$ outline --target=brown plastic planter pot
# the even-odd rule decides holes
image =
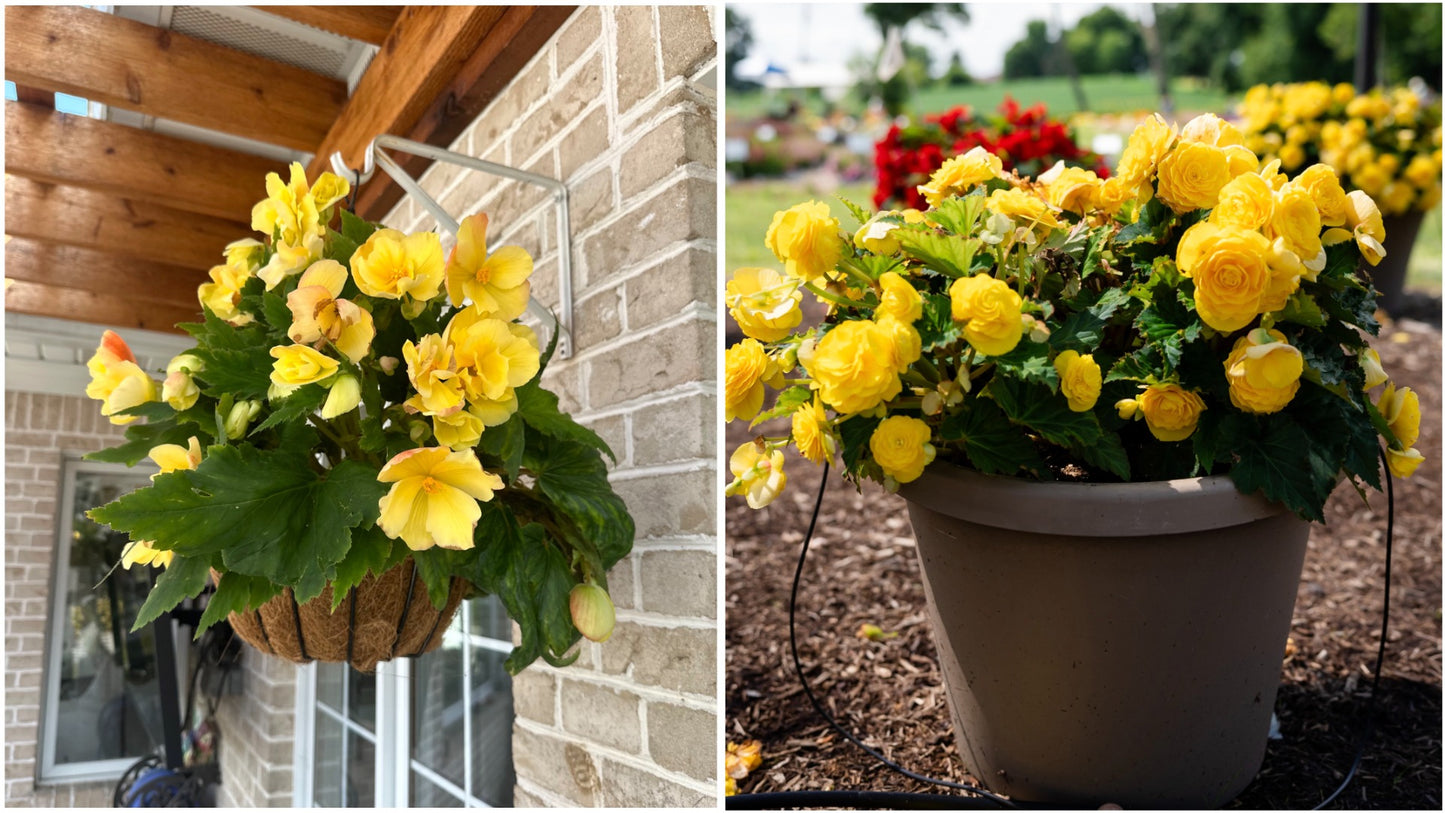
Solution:
[[[1262,761],[1310,525],[1261,497],[1241,495],[1227,477],[1124,484],[1042,483],[988,476],[938,463],[900,492],[908,501],[961,758],[972,774],[993,790],[1024,800],[1095,808],[1110,801],[1128,808],[1207,808],[1222,805],[1247,787]]]
[[[437,648],[465,593],[465,582],[454,578],[446,606],[439,612],[428,598],[426,585],[416,573],[412,558],[378,576],[368,574],[331,613],[332,589],[328,584],[316,599],[297,605],[289,588],[252,611],[229,614],[228,619],[237,635],[260,651],[300,663],[320,661],[349,663],[360,671],[371,673],[379,661],[423,654]]]
[[[1388,313],[1393,315],[1399,312],[1404,304],[1404,292],[1410,256],[1423,221],[1424,213],[1419,211],[1411,211],[1404,214],[1385,217],[1383,222],[1386,232],[1384,244],[1386,255],[1377,266],[1369,269],[1375,287],[1379,293],[1379,304]]]

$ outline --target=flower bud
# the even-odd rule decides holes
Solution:
[[[408,426],[408,435],[412,442],[419,445],[424,444],[431,434],[431,428],[425,421],[415,420],[411,420]]]
[[[199,363],[193,368],[189,369],[178,363],[186,359],[195,360],[193,356],[182,355],[175,357],[167,368],[168,374],[162,386],[162,398],[173,410],[180,411],[188,409],[195,404],[199,396],[199,390],[191,374],[192,369],[199,369]]]
[[[604,642],[610,638],[615,624],[615,611],[613,603],[605,590],[593,584],[583,583],[575,586],[570,593],[569,600],[572,622],[582,635],[591,641]]]
[[[352,375],[340,375],[332,386],[320,413],[322,418],[328,420],[351,411],[361,402],[361,391],[359,379]]]
[[[259,414],[262,404],[258,401],[241,401],[234,404],[224,421],[224,426],[227,437],[233,440],[239,439],[244,436],[251,420]]]
[[[1135,418],[1139,406],[1137,400],[1129,398],[1116,401],[1115,407],[1120,418],[1124,420],[1129,420]]]
[[[1364,389],[1369,390],[1386,382],[1389,378],[1383,369],[1378,352],[1372,348],[1368,348],[1360,354],[1359,359],[1365,375],[1365,382]]]
[[[399,359],[391,356],[383,356],[378,359],[381,369],[385,374],[390,375],[395,371],[399,364]]]

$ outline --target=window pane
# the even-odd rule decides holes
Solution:
[[[513,639],[510,619],[506,616],[505,609],[496,595],[474,599],[468,602],[471,619],[471,634],[509,642]]]
[[[58,765],[141,756],[154,748],[162,738],[153,625],[131,634],[130,629],[150,588],[151,568],[143,566],[113,570],[129,538],[84,517],[85,510],[104,504],[148,482],[143,475],[73,471],[75,487],[68,539],[62,539],[59,550],[66,567],[57,573],[57,588],[66,601],[54,623],[51,647],[58,647],[58,689],[47,707],[55,716],[54,762]]]
[[[505,654],[474,647],[471,652],[472,678],[472,795],[493,806],[511,807],[514,781],[511,746],[513,714],[511,680],[503,666]]]
[[[375,807],[376,763],[374,746],[364,738],[353,732],[348,732],[348,747],[347,794],[345,807]]]
[[[342,760],[342,741],[343,729],[340,723],[323,712],[317,712],[315,719],[315,736],[313,786],[314,805],[321,807],[342,807],[342,795],[341,790],[343,781]]]
[[[464,807],[463,802],[451,793],[431,781],[413,769],[410,781],[411,788],[410,797],[410,806],[415,807],[428,807],[432,808],[449,807]]]
[[[376,706],[376,675],[363,673],[345,664],[342,668],[346,671],[349,684],[348,700],[346,712],[348,717],[359,724],[368,731],[375,732]]]
[[[317,700],[327,705],[338,713],[345,714],[343,687],[349,667],[343,664],[327,662],[317,662],[316,667],[316,694]]]
[[[413,665],[411,731],[411,757],[460,787],[464,785],[465,744],[463,714],[463,674],[461,617],[455,617],[439,649],[416,659]]]

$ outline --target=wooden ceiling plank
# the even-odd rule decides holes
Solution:
[[[4,275],[8,279],[117,295],[135,300],[166,304],[176,307],[194,307],[198,299],[197,287],[210,279],[207,273],[190,268],[128,258],[114,253],[44,242],[22,237],[14,237],[6,242],[4,250]]]
[[[16,176],[5,177],[6,234],[49,243],[91,249],[142,260],[195,269],[201,275],[224,260],[223,251],[228,242],[252,235],[246,224],[176,210],[148,202],[132,200],[89,189],[43,183]]]
[[[444,147],[453,143],[575,11],[576,6],[516,6],[510,8],[477,46],[474,51],[405,137],[415,141]],[[378,173],[357,192],[356,212],[366,219],[381,220],[406,193],[384,173]],[[434,162],[417,156],[394,153],[393,157],[412,177],[419,177]]]
[[[5,172],[45,182],[86,187],[182,210],[249,223],[252,206],[265,197],[265,175],[269,172],[287,173],[283,164],[264,158],[120,125],[9,101],[5,105]]]
[[[375,136],[384,133],[407,135],[487,34],[503,16],[507,8],[496,6],[408,6],[402,11],[390,33],[318,149],[308,171],[312,176],[330,167],[330,155],[340,150],[349,167],[361,167],[365,149]]]
[[[348,97],[345,83],[298,68],[193,37],[77,6],[7,6],[5,13],[5,78],[49,91],[59,91],[120,108],[308,152],[317,148]]]
[[[87,323],[109,325],[124,328],[138,328],[180,334],[185,333],[174,326],[178,322],[199,321],[202,313],[198,303],[193,307],[181,307],[162,303],[146,302],[117,295],[53,286],[27,281],[17,281],[5,287],[5,311],[58,318]]]
[[[403,6],[255,6],[258,10],[279,16],[348,38],[376,45],[382,45],[402,10]]]

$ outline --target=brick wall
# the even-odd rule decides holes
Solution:
[[[618,455],[611,479],[638,523],[634,551],[608,575],[619,622],[610,642],[583,645],[576,665],[560,670],[536,664],[514,680],[516,801],[519,806],[712,806],[718,791],[717,711],[716,516],[718,473],[715,460],[717,338],[716,141],[716,21],[707,7],[580,8],[450,149],[563,180],[570,196],[575,355],[552,362],[543,380],[575,417],[599,433]],[[424,187],[455,217],[483,210],[490,216],[489,245],[520,244],[536,258],[532,292],[545,305],[556,306],[558,244],[552,201],[539,189],[440,164],[421,179]],[[386,221],[408,232],[436,226],[413,201],[404,201]]]
[[[114,426],[100,414],[98,403],[78,395],[43,394],[6,389],[5,398],[5,636],[5,807],[109,807],[114,781],[36,785],[43,666],[63,460],[118,443],[125,427]],[[219,793],[220,804],[231,806],[291,806],[292,741],[296,667],[288,662],[264,658],[249,650],[243,656],[243,672],[231,678],[231,687],[240,690],[223,698],[218,713],[223,780]]]
[[[5,724],[5,806],[67,807],[72,806],[109,806],[113,782],[36,786],[46,621],[50,605],[50,583],[61,489],[62,458],[67,454],[75,456],[115,443],[121,437],[121,427],[113,427],[92,402],[82,397],[9,391],[5,393]]]

